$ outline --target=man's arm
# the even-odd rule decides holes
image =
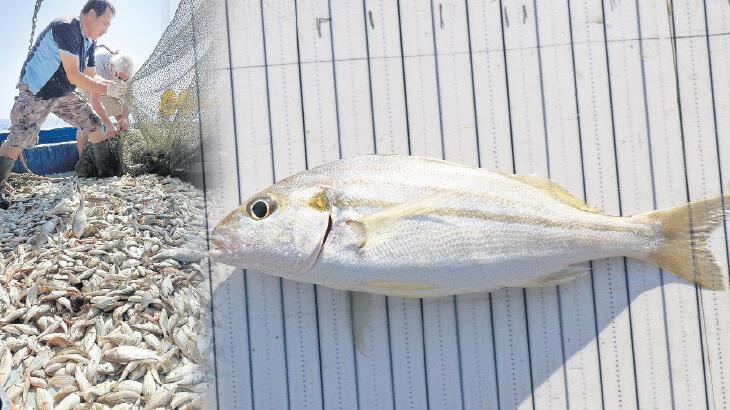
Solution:
[[[114,117],[117,119],[117,123],[118,131],[122,131],[129,130],[129,109],[125,106],[124,105],[123,111],[121,115]]]
[[[108,137],[112,137],[117,134],[114,126],[110,120],[101,102],[101,95],[94,92],[90,92],[91,105],[94,110],[99,116],[105,126],[107,135]],[[95,80],[108,81],[99,76],[98,78],[95,67],[87,67],[84,71],[83,75]]]
[[[97,80],[102,78],[101,76],[97,76],[96,68],[94,67],[86,67],[83,73],[85,75],[93,79]]]
[[[89,70],[93,69],[94,75],[96,72],[95,68],[87,68],[84,73],[79,71],[79,59],[77,56],[61,51],[60,55],[63,67],[69,81],[73,84],[88,91],[92,94],[96,94],[103,95],[107,94],[107,85],[111,83],[110,81],[98,79],[98,80],[86,74]]]
[[[95,67],[88,67],[84,70],[83,74],[93,79],[94,80],[106,83],[110,80],[105,79],[97,73]]]
[[[110,138],[116,136],[117,132],[115,127],[110,120],[101,102],[101,95],[93,93],[92,92],[90,97],[91,101],[91,105],[95,112],[98,114],[106,129],[106,135]]]
[[[111,80],[107,80],[97,73],[95,67],[88,67],[84,70],[83,74],[95,80],[100,81],[106,83],[107,83]]]

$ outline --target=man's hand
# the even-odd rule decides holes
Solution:
[[[115,126],[110,122],[107,125],[105,122],[105,133],[107,138],[110,139],[115,137],[119,134]]]
[[[127,118],[122,118],[117,121],[117,130],[120,131],[126,131],[130,129],[129,123]]]
[[[127,85],[121,81],[117,81],[107,85],[107,90],[106,94],[112,97],[120,99],[124,97],[127,91]]]
[[[101,118],[105,128],[105,134],[107,139],[115,138],[118,134],[117,130],[113,123],[110,121],[108,117],[105,116],[101,117]]]

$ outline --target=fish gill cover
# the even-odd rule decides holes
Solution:
[[[216,13],[220,8],[220,0],[181,0],[174,17],[148,59],[143,63],[130,82],[128,91],[123,103],[129,108],[131,115],[131,130],[123,132],[114,147],[120,154],[126,172],[135,175],[150,173],[178,177],[202,188],[201,118],[214,102],[200,97],[211,94],[203,90],[211,85],[212,78],[211,73],[222,54],[214,51],[216,42],[208,29],[216,23]],[[87,148],[82,154],[75,171],[78,175],[87,177],[94,176],[96,172],[91,151]]]

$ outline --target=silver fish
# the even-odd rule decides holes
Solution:
[[[102,353],[102,358],[106,361],[116,363],[125,364],[134,361],[160,361],[159,357],[152,351],[132,346],[120,346],[107,350]]]
[[[151,260],[155,261],[167,259],[173,259],[182,262],[189,263],[198,262],[206,256],[204,252],[193,249],[185,248],[174,248],[172,249],[166,250],[159,253],[152,257]]]
[[[87,216],[85,212],[84,203],[84,195],[77,180],[76,180],[76,188],[79,194],[79,205],[77,209],[74,214],[72,222],[72,230],[77,237],[80,237],[86,225],[87,221]]]
[[[42,233],[48,235],[52,234],[56,227],[56,220],[54,219],[50,219],[52,220],[49,220],[43,224],[41,229]]]
[[[56,405],[55,408],[57,410],[70,410],[81,402],[81,397],[77,394],[74,393],[67,396]]]
[[[12,368],[12,356],[11,352],[9,348],[5,348],[0,358],[0,386],[4,386],[10,375]]]
[[[167,405],[172,399],[177,387],[174,383],[170,385],[163,385],[156,389],[155,391],[148,400],[143,410],[150,410],[162,407],[166,407]]]
[[[503,174],[422,157],[370,155],[335,161],[292,176],[253,196],[217,224],[212,236],[212,257],[228,264],[303,282],[313,283],[339,289],[408,297],[432,297],[493,290],[505,287],[540,287],[563,283],[589,272],[585,262],[596,259],[625,256],[648,262],[706,288],[719,290],[725,287],[721,271],[706,245],[709,234],[723,221],[722,199],[718,197],[628,217],[608,216],[589,206],[553,182],[534,176]]]
[[[36,410],[52,410],[54,407],[53,398],[47,390],[43,388],[36,388],[35,391]]]

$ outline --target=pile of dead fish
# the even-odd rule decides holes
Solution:
[[[0,214],[0,384],[18,408],[57,409],[105,409],[206,408],[212,384],[212,331],[208,309],[210,296],[206,254],[204,203],[200,191],[177,179],[146,175],[140,177],[80,180],[31,176],[16,176],[10,180],[12,207]]]

